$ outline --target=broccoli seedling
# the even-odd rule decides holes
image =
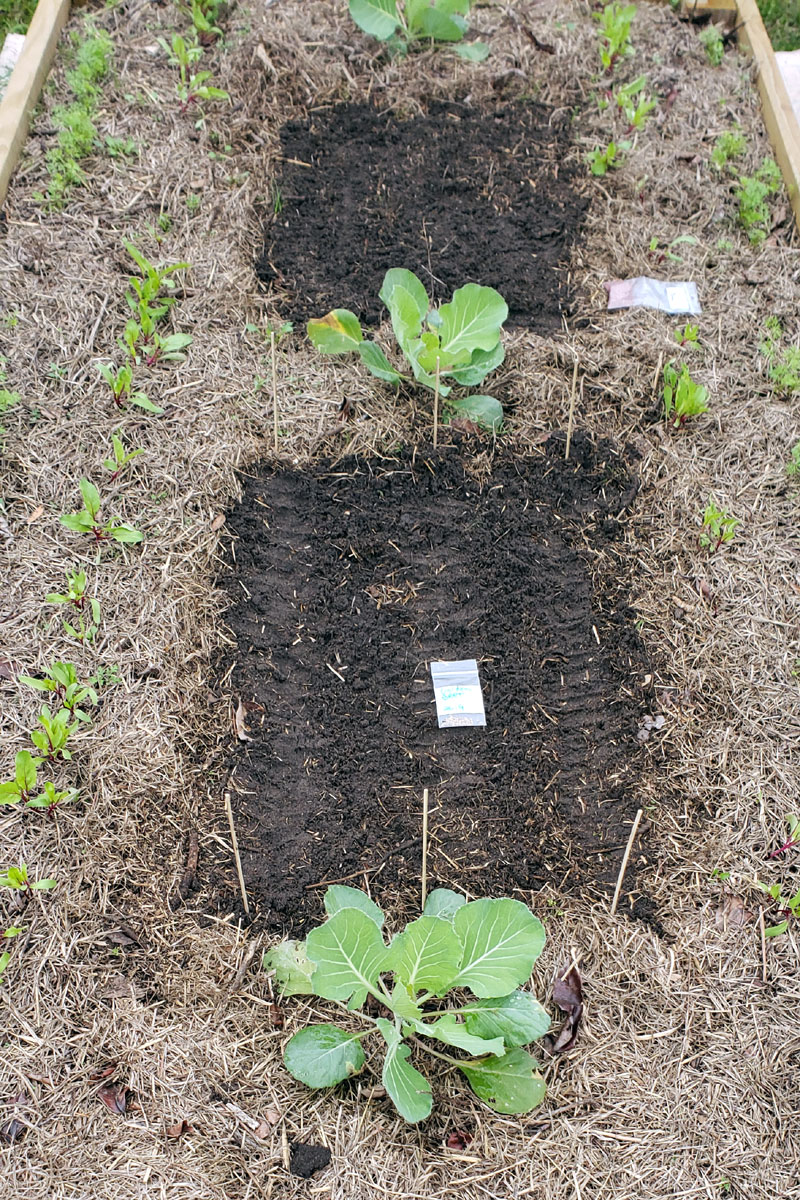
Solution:
[[[489,46],[482,42],[462,43],[468,28],[467,19],[473,0],[379,0],[349,0],[349,15],[357,26],[369,35],[387,44],[391,52],[404,56],[411,46],[421,42],[450,44],[457,54],[471,61],[482,61],[488,56]]]

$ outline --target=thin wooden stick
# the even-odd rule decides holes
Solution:
[[[573,372],[571,391],[567,433],[565,455],[565,461],[569,459],[570,449],[573,429],[574,413],[577,386],[578,360],[576,356]]]
[[[762,962],[762,982],[767,984],[767,970],[766,947],[765,922],[763,907],[759,909],[759,918]]]
[[[246,914],[250,916],[250,911],[238,846],[238,842],[235,829],[232,808],[230,791],[225,791],[225,807],[228,820],[238,877],[243,904]]]
[[[425,788],[423,794],[422,844],[421,892],[421,909],[424,910],[427,893],[427,854],[428,832],[428,820],[429,790]]]
[[[657,398],[658,383],[661,372],[664,355],[662,350],[659,357],[653,380],[652,389],[652,396],[654,403]]]
[[[437,357],[436,364],[435,389],[433,419],[433,447],[437,449],[438,443],[438,422],[439,400],[440,378],[440,358]]]
[[[640,808],[637,812],[623,858],[610,911],[610,915],[614,915],[616,912],[624,878],[635,839],[644,810]]]
[[[272,388],[273,422],[274,452],[277,454],[279,450],[279,435],[278,412],[277,385],[276,352],[276,348],[275,333],[271,329],[270,334],[272,373]]]

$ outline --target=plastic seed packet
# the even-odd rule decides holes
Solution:
[[[485,726],[486,722],[483,698],[476,659],[445,662],[431,662],[430,666],[435,695],[438,723],[440,728],[464,726]]]
[[[666,282],[643,276],[627,280],[616,280],[605,284],[608,295],[608,311],[638,306],[651,308],[673,314],[701,315],[696,283],[686,281]]]

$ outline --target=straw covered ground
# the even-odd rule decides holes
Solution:
[[[77,6],[4,210],[0,254],[6,387],[21,397],[6,413],[0,476],[2,779],[27,741],[39,698],[15,679],[66,658],[87,674],[116,663],[120,673],[60,774],[82,797],[54,817],[4,807],[0,820],[3,861],[58,883],[17,909],[3,892],[2,920],[20,926],[2,988],[0,1193],[22,1200],[329,1196],[336,1200],[526,1197],[579,1200],[800,1196],[798,1140],[797,932],[762,942],[759,879],[794,889],[791,852],[767,858],[785,839],[784,814],[798,808],[798,492],[784,473],[790,447],[800,439],[797,405],[774,392],[758,345],[765,318],[776,315],[796,343],[799,253],[785,195],[772,202],[773,230],[756,250],[736,227],[731,182],[708,165],[715,137],[738,122],[748,141],[743,167],[755,170],[768,151],[748,64],[731,49],[712,71],[692,28],[663,6],[640,3],[621,80],[645,71],[661,103],[618,173],[584,183],[592,202],[568,265],[576,305],[562,333],[544,337],[514,329],[496,387],[516,401],[503,436],[528,453],[565,424],[573,365],[580,364],[576,424],[637,454],[642,488],[625,524],[630,554],[619,556],[653,668],[664,732],[647,741],[639,795],[654,850],[647,880],[663,933],[554,886],[529,898],[549,932],[533,985],[548,1005],[554,972],[575,957],[583,976],[587,1012],[574,1049],[544,1063],[550,1091],[542,1108],[523,1120],[491,1114],[447,1071],[434,1073],[435,1114],[421,1127],[406,1128],[367,1076],[332,1094],[307,1092],[280,1065],[281,1043],[310,1013],[303,1001],[275,1005],[268,976],[257,968],[268,939],[231,917],[239,897],[223,800],[232,727],[230,698],[212,666],[230,639],[216,579],[224,513],[241,492],[237,472],[272,451],[265,319],[281,317],[256,280],[283,122],[332,101],[376,97],[407,112],[457,93],[474,104],[520,93],[574,115],[574,163],[610,135],[611,113],[596,108],[596,24],[579,0],[483,5],[473,18],[493,49],[483,65],[431,51],[390,63],[347,21],[345,0],[270,0],[233,6],[203,60],[232,102],[181,111],[172,68],[156,39],[189,23],[174,3]],[[300,332],[279,342],[280,458],[300,465],[322,454],[363,453],[428,434],[424,411],[364,379],[351,364],[321,361]],[[112,359],[126,319],[127,236],[156,262],[186,262],[169,325],[194,337],[185,363],[141,368],[136,380],[165,413],[116,412],[93,362]],[[73,36],[90,20],[110,34],[115,56],[95,109],[99,136],[135,140],[135,154],[91,158],[87,181],[56,211],[40,203]],[[672,333],[680,321],[646,310],[606,314],[603,281],[649,273],[697,280],[703,306],[699,347],[684,354],[710,392],[709,413],[673,434],[658,419],[654,381],[660,361],[681,356]],[[96,549],[57,520],[79,506],[78,480],[86,474],[100,485],[109,511],[144,531],[144,546]],[[80,563],[103,609],[96,642],[82,647],[63,635],[59,610],[44,599]],[[734,542],[712,557],[698,549],[699,518],[710,492],[742,522]],[[332,1162],[306,1182],[287,1170],[294,1143],[329,1146]],[[101,465],[116,429],[142,453],[113,485]],[[689,234],[662,263],[647,251]],[[337,412],[347,397],[355,415],[342,429]],[[480,469],[491,469],[492,444],[484,439]],[[254,1137],[231,1104],[260,1123]]]

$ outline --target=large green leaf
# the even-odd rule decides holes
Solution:
[[[465,948],[459,972],[452,984],[467,987],[480,998],[505,996],[528,979],[534,962],[543,948],[545,936],[542,924],[522,902],[507,898],[474,900],[457,910],[454,919],[454,927]]]
[[[326,891],[324,898],[324,906],[327,913],[332,916],[343,909],[350,908],[355,908],[359,909],[372,919],[380,930],[384,922],[384,915],[378,906],[361,890],[343,885],[332,885]]]
[[[436,916],[451,919],[455,912],[466,903],[466,897],[448,888],[438,888],[433,890],[428,894],[422,915],[429,916]]]
[[[439,41],[457,42],[462,39],[468,27],[466,22],[458,15],[449,15],[440,8],[427,7],[421,10],[420,17],[413,27],[409,27],[411,34],[416,37],[429,37]]]
[[[36,762],[29,751],[20,751],[15,758],[15,782],[21,789],[30,792],[37,784],[37,769]]]
[[[282,942],[264,955],[262,962],[264,969],[275,971],[277,984],[283,996],[302,994],[313,994],[313,987],[311,981],[314,965],[307,959],[305,942],[288,939]]]
[[[380,298],[391,313],[391,298],[395,287],[401,286],[407,291],[414,301],[421,321],[425,319],[430,307],[430,301],[424,285],[414,273],[404,268],[391,268],[386,273],[379,294]]]
[[[403,285],[398,283],[392,288],[388,305],[393,329],[399,345],[409,356],[409,348],[414,341],[419,338],[422,326],[422,318],[419,313],[419,307],[415,298]]]
[[[402,1041],[399,1033],[391,1022],[379,1017],[376,1022],[387,1042],[387,1049],[382,1072],[382,1083],[401,1116],[409,1123],[414,1124],[430,1115],[432,1104],[430,1085],[423,1075],[407,1062],[411,1049]]]
[[[400,981],[413,991],[426,990],[440,992],[447,989],[458,971],[462,956],[462,945],[453,928],[452,923],[437,916],[423,916],[406,925],[405,930],[395,936],[389,948],[388,969],[393,970]]]
[[[468,363],[461,367],[455,367],[448,371],[448,376],[454,379],[463,386],[476,386],[493,370],[504,362],[505,355],[505,349],[501,341],[491,351],[478,350],[474,351]]]
[[[383,381],[395,384],[402,382],[403,377],[389,362],[384,353],[376,343],[369,341],[362,341],[357,348],[362,360],[372,374]]]
[[[471,1001],[460,1010],[465,1020],[465,1025],[469,1032],[483,1038],[502,1037],[508,1048],[524,1046],[542,1037],[550,1028],[550,1017],[544,1008],[529,992],[516,991],[505,997]]]
[[[302,1029],[291,1038],[284,1051],[284,1064],[292,1076],[313,1089],[332,1086],[360,1071],[364,1064],[365,1056],[357,1036],[330,1024],[315,1024]]]
[[[502,1036],[494,1035],[484,1038],[469,1031],[465,1025],[458,1022],[454,1014],[447,1014],[431,1024],[428,1028],[438,1039],[451,1046],[459,1048],[474,1056],[488,1055],[501,1056],[506,1052],[506,1045]]]
[[[503,410],[501,404],[495,398],[485,395],[472,395],[452,400],[448,400],[447,407],[451,416],[466,418],[492,432],[498,432],[503,422]]]
[[[476,41],[474,42],[459,44],[453,47],[456,54],[466,61],[479,62],[485,61],[489,54],[490,50],[488,43]]]
[[[435,355],[433,359],[433,371],[427,371],[420,360],[430,361],[430,354],[431,348],[434,344],[431,339],[437,336],[427,331],[421,338],[417,338],[404,349],[409,360],[416,380],[434,392],[436,384],[435,377]],[[439,395],[444,398],[449,395],[451,388],[445,385],[440,376]]]
[[[399,24],[396,0],[350,0],[349,7],[350,16],[357,25],[364,31],[379,40],[387,40],[395,31]]]
[[[309,933],[306,943],[306,953],[315,966],[312,982],[315,993],[327,999],[345,1001],[361,989],[373,990],[381,972],[386,969],[388,950],[382,939],[380,931],[374,920],[358,908],[346,908],[339,911],[326,922]]]
[[[351,311],[343,309],[334,309],[322,318],[310,320],[307,325],[308,336],[317,350],[324,354],[342,354],[357,350],[363,339],[363,335],[359,321]]]
[[[514,1049],[500,1057],[493,1057],[476,1064],[459,1064],[459,1068],[466,1076],[474,1092],[493,1110],[502,1114],[517,1115],[528,1113],[543,1101],[547,1086],[539,1073],[537,1061],[523,1049]]]
[[[470,283],[456,290],[450,303],[441,306],[439,312],[442,322],[440,330],[443,361],[458,363],[465,351],[471,356],[475,350],[492,351],[500,338],[501,328],[508,315],[508,306],[500,294],[492,288]]]

